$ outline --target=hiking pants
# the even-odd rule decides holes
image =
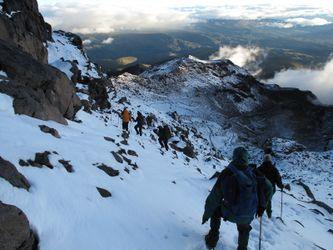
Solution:
[[[158,140],[162,148],[164,147],[167,151],[169,150],[168,141],[168,139],[159,138]]]
[[[139,135],[142,136],[142,133],[143,125],[138,123],[139,124],[136,124],[134,128],[137,134],[141,134]]]
[[[276,189],[275,184],[273,187],[272,194],[270,198],[267,203],[266,212],[268,217],[271,218],[272,214],[272,198],[276,191]]]
[[[123,122],[122,125],[122,129],[128,131],[129,129],[128,128],[129,122]]]
[[[249,224],[237,224],[238,236],[238,246],[237,250],[247,250],[248,243],[249,239],[249,235],[252,228]],[[210,226],[211,228],[209,234],[211,234],[213,242],[214,241],[216,241],[214,245],[216,245],[219,239],[219,231],[221,223],[221,210],[222,209],[218,208],[213,215],[210,220]]]

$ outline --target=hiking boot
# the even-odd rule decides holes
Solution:
[[[210,231],[205,237],[205,239],[206,245],[208,249],[214,249],[216,246],[219,239],[219,233],[213,233]]]
[[[272,217],[272,212],[268,212],[267,210],[267,215],[270,220]]]

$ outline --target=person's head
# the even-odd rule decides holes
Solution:
[[[237,167],[244,167],[248,166],[249,162],[249,154],[247,150],[243,147],[237,147],[233,152],[233,162],[236,166]]]
[[[265,154],[263,160],[263,162],[271,163],[272,162],[272,158],[270,154]]]

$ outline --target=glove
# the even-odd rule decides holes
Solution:
[[[289,191],[291,190],[290,184],[286,184],[285,186],[284,184],[284,188]]]
[[[265,208],[260,206],[259,206],[257,210],[256,217],[262,217],[263,213],[264,215]]]
[[[202,225],[206,223],[208,220],[204,215],[202,218]]]

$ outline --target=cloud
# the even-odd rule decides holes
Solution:
[[[134,31],[139,30],[157,30],[183,27],[191,22],[191,18],[189,17],[189,13],[185,13],[180,10],[141,5],[143,6],[131,6],[125,3],[112,3],[112,1],[108,1],[100,0],[98,4],[94,1],[83,1],[83,0],[78,3],[74,2],[63,2],[45,5],[41,5],[41,10],[45,17],[46,21],[50,23],[56,29],[61,29],[77,33],[89,34],[90,33],[111,33],[115,31],[130,30]]]
[[[211,60],[221,59],[223,58],[231,60],[233,63],[241,67],[243,67],[257,61],[259,57],[261,57],[264,53],[264,52],[261,48],[253,46],[248,47],[244,47],[239,45],[238,47],[222,46],[220,47],[219,51],[212,55],[210,57]]]
[[[304,90],[311,90],[319,99],[323,104],[328,104],[332,105],[333,103],[333,59],[330,59],[322,69],[313,70],[309,69],[291,70],[284,71],[280,72],[275,75],[274,79],[267,81],[270,83],[274,83],[286,87],[293,87],[298,88]]]
[[[327,19],[319,18],[314,18],[310,19],[304,18],[292,18],[285,20],[290,23],[302,26],[317,26],[324,25],[332,23],[326,20]]]
[[[83,41],[83,45],[89,45],[93,42],[89,39],[87,39]]]
[[[111,37],[108,38],[102,41],[102,44],[111,44],[112,43],[114,39]]]
[[[288,19],[294,19],[301,18],[312,20],[306,22],[301,20],[305,26],[306,23],[323,23],[323,16],[333,16],[333,7],[328,6],[326,1],[285,0],[281,0],[277,3],[273,1],[269,2],[262,0],[253,0],[250,5],[248,1],[236,0],[231,2],[226,0],[172,0],[166,1],[144,0],[130,0],[121,2],[113,0],[98,0],[94,1],[86,0],[39,0],[40,7],[47,21],[53,25],[55,29],[62,29],[77,33],[110,33],[115,31],[132,30],[147,30],[178,29],[192,23],[214,18],[237,19],[249,19],[280,18],[282,22]]]

